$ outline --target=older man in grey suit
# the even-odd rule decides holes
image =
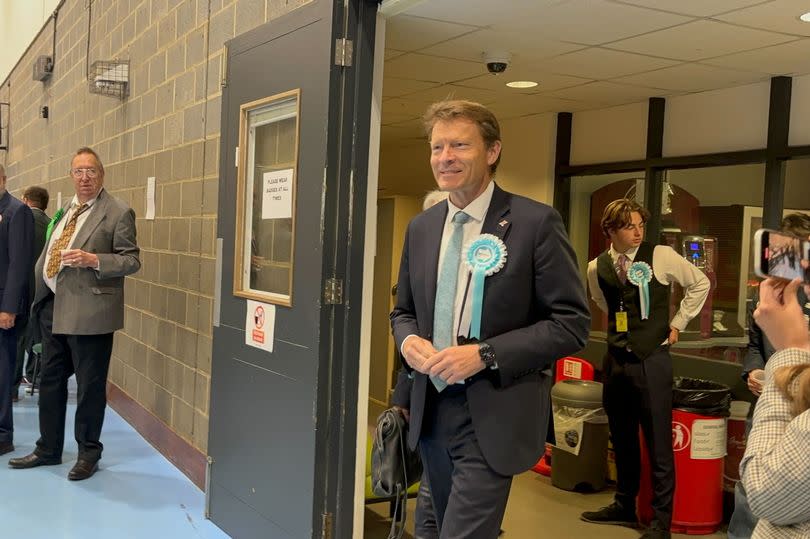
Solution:
[[[40,437],[32,454],[8,461],[12,469],[60,464],[63,451],[68,378],[75,373],[78,386],[75,437],[79,447],[78,460],[67,476],[71,480],[86,480],[96,472],[103,448],[100,438],[106,404],[106,382],[115,331],[123,327],[124,309],[124,277],[140,269],[134,213],[123,201],[113,197],[103,189],[104,168],[97,154],[91,148],[81,148],[75,153],[70,170],[76,194],[66,206],[58,211],[48,243],[36,265],[36,292],[33,309],[39,316],[43,343],[42,374],[39,405]]]

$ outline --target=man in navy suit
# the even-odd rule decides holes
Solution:
[[[30,267],[33,256],[33,245],[34,223],[32,212],[26,205],[6,191],[7,180],[4,169],[0,165],[0,455],[14,451],[13,439],[12,397],[11,390],[14,375],[16,351],[16,324],[27,316],[30,300],[28,288]]]
[[[401,376],[398,385],[411,384],[409,401],[398,402],[404,391],[396,391],[395,405],[409,408],[409,443],[413,449],[418,443],[431,488],[441,539],[492,539],[498,536],[513,476],[534,466],[544,449],[550,406],[551,368],[556,360],[582,349],[589,332],[589,312],[574,255],[558,213],[548,206],[501,190],[492,180],[502,151],[499,125],[493,113],[480,104],[463,101],[446,101],[432,105],[424,118],[431,149],[430,161],[439,189],[449,192],[449,199],[416,216],[408,226],[400,268],[396,303],[391,315],[394,336],[412,381]],[[485,261],[487,276],[479,284],[461,260]],[[483,249],[470,248],[474,239]]]

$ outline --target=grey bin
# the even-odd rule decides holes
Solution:
[[[582,432],[578,455],[554,446],[552,452],[552,467],[551,476],[553,485],[564,490],[590,490],[597,491],[604,488],[607,474],[607,452],[609,433],[607,418],[602,407],[603,384],[597,382],[578,380],[564,380],[554,385],[551,392],[552,406],[558,445],[576,441],[577,435],[575,429],[567,429],[561,438],[559,429],[564,421],[582,415],[587,416],[582,425]]]

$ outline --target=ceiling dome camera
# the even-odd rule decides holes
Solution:
[[[488,52],[483,55],[484,62],[489,73],[494,74],[499,74],[505,72],[508,67],[511,57],[509,53],[496,53]]]

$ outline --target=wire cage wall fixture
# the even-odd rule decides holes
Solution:
[[[129,95],[129,61],[112,60],[114,61],[97,61],[93,62],[89,70],[88,76],[89,90],[91,93],[124,99]]]

